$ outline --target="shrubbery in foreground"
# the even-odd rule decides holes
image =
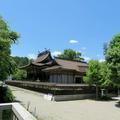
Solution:
[[[16,99],[15,98],[13,95],[11,90],[6,86],[0,86],[0,103],[5,103],[12,102]]]

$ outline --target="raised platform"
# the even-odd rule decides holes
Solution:
[[[11,80],[13,81],[6,81],[6,84],[19,87],[35,91],[42,92],[47,94],[58,95],[68,95],[83,94],[94,94],[95,92],[95,87],[93,86],[89,86],[86,84],[58,84],[54,83],[42,82],[38,82],[22,81],[15,81]]]

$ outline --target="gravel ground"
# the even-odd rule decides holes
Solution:
[[[15,87],[9,86],[12,90],[16,98],[16,100],[21,101],[22,104],[27,108],[29,108],[29,111],[33,112],[40,120],[120,120],[120,107],[117,107],[116,105],[116,101],[110,101],[106,102],[90,100],[86,99],[86,100],[66,101],[60,102],[48,101],[43,98],[43,94],[36,92]]]

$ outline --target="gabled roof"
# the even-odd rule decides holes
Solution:
[[[50,51],[46,50],[46,51],[39,53],[37,59],[33,62],[36,63],[43,63],[51,61],[52,59]]]
[[[86,72],[87,67],[88,67],[87,63],[79,61],[67,60],[58,58],[52,59],[50,51],[46,51],[39,53],[37,59],[31,63],[27,65],[22,67],[24,69],[35,66],[40,67],[40,69],[41,69],[46,72],[47,72],[54,70],[58,70],[56,71],[63,70],[67,70],[71,71],[82,72],[82,73]]]
[[[43,71],[47,71],[46,72],[53,70],[62,70],[60,69],[73,71],[79,72],[83,72],[82,73],[86,72],[87,67],[88,67],[87,63],[83,62],[73,61],[69,60],[65,60],[56,58],[55,61],[57,65],[43,69]]]
[[[32,66],[36,66],[40,67],[45,66],[49,66],[53,65],[54,61],[51,56],[51,55],[50,51],[46,50],[47,51],[44,51],[38,54],[38,55],[37,59],[27,65],[21,67],[21,69],[25,69],[31,67]]]

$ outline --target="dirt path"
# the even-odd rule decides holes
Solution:
[[[82,100],[72,101],[56,102],[48,101],[43,99],[43,94],[40,94],[40,93],[27,90],[15,87],[11,87],[10,85],[11,90],[12,88],[13,93],[16,97],[16,99],[22,102],[23,105],[27,107],[29,103],[29,109],[34,113],[40,118],[43,120],[120,120],[120,108],[115,106],[116,102],[117,101],[104,102],[89,100]]]

